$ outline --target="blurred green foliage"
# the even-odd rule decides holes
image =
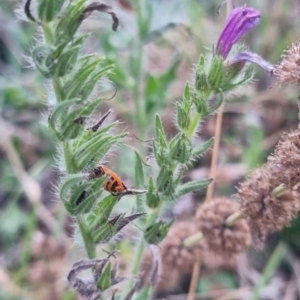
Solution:
[[[166,111],[167,135],[171,135],[173,114],[167,110],[173,99],[180,98],[184,82],[190,79],[191,62],[195,61],[204,48],[215,42],[222,28],[225,13],[221,9],[221,16],[216,15],[216,8],[220,3],[216,1],[175,1],[171,4],[166,1],[147,1],[141,15],[136,16],[134,12],[120,11],[120,16],[124,16],[123,23],[117,34],[98,27],[102,23],[86,24],[93,27],[95,32],[87,45],[87,52],[96,51],[102,53],[108,58],[107,64],[112,63],[116,66],[115,72],[109,77],[117,86],[118,91],[116,97],[105,105],[112,106],[127,127],[135,126],[139,139],[146,140],[153,137],[153,129],[146,132],[141,129],[148,123],[154,124],[155,113]],[[46,121],[48,115],[42,116],[46,108],[44,104],[46,81],[34,70],[27,68],[29,64],[24,55],[28,54],[36,36],[35,27],[16,18],[14,11],[21,1],[2,0],[0,14],[1,27],[0,32],[0,115],[1,119],[0,138],[0,266],[9,272],[14,283],[22,289],[35,291],[26,278],[32,263],[31,250],[34,243],[33,236],[36,231],[45,230],[37,219],[33,208],[26,197],[13,169],[12,165],[1,145],[3,138],[2,132],[12,130],[13,134],[12,141],[25,169],[42,187],[42,200],[48,208],[56,210],[60,231],[64,230],[65,214],[61,204],[56,202],[50,182],[56,182],[57,178],[53,171],[55,163],[55,139],[42,123]],[[296,127],[298,123],[296,102],[297,92],[291,88],[286,88],[276,94],[263,95],[266,88],[273,80],[260,72],[259,81],[255,83],[225,108],[225,116],[229,116],[229,124],[224,124],[220,157],[222,163],[245,162],[248,171],[263,163],[282,133]],[[298,38],[300,4],[295,1],[263,1],[253,0],[246,3],[262,10],[261,26],[247,37],[247,46],[273,63],[277,62],[284,49]],[[297,218],[290,227],[279,234],[279,238],[289,244],[299,259],[300,252],[300,222]],[[130,182],[135,180],[128,171],[135,160],[133,152],[123,148],[115,160],[115,169]],[[221,271],[210,277],[200,280],[198,287],[200,293],[216,282],[230,288],[236,287],[237,283],[234,277],[226,272]],[[225,148],[233,142],[241,148],[241,154],[234,156]],[[25,299],[27,297],[10,295],[0,289],[0,299]],[[250,127],[244,115],[253,114],[260,120]],[[212,135],[209,127],[203,124],[203,139],[208,138]],[[277,134],[277,138],[265,147],[264,142],[271,136]],[[200,166],[209,166],[210,160],[205,156]],[[73,299],[72,292],[65,292],[63,299]],[[228,188],[220,186],[222,190],[231,191],[234,183]],[[258,105],[254,100],[259,96],[261,100]],[[133,141],[133,145],[139,147],[139,142]],[[241,103],[244,109],[237,110]],[[125,205],[132,205],[129,200]],[[245,3],[234,1],[240,5]],[[35,299],[41,299],[38,294]]]

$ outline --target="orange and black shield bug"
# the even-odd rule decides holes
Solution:
[[[117,196],[122,195],[122,196],[127,195],[133,195],[142,194],[147,192],[147,190],[129,189],[126,187],[120,177],[114,172],[108,168],[102,165],[97,165],[89,174],[89,179],[94,179],[98,178],[108,173],[109,177],[104,184],[104,189],[108,191],[113,195]]]
[[[111,194],[116,195],[122,194],[126,193],[128,189],[127,188],[124,184],[121,179],[118,175],[108,168],[102,165],[97,165],[99,166],[95,167],[89,175],[90,179],[93,179],[98,178],[107,174],[110,176],[104,184],[104,189],[110,192]]]

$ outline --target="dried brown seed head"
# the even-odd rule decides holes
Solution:
[[[291,46],[286,52],[286,54],[282,55],[282,60],[279,64],[275,66],[274,74],[276,75],[278,79],[280,84],[286,83],[289,84],[300,84],[300,40],[295,43],[291,45]]]
[[[183,242],[186,238],[195,234],[199,232],[197,224],[190,222],[181,221],[174,224],[170,229],[166,237],[159,246],[161,247],[162,260],[166,263],[175,268],[177,268],[183,273],[191,271],[195,261],[200,261],[202,257],[202,251],[203,247],[199,242],[191,247],[187,248],[183,246]]]
[[[276,195],[275,191],[281,184],[278,177],[272,172],[268,166],[264,166],[257,169],[252,172],[247,180],[241,183],[238,192],[242,202],[241,210],[246,219],[254,224],[256,228],[260,227],[260,233],[265,231],[269,232],[281,230],[285,226],[289,225],[290,221],[295,217],[300,208],[300,203],[289,190],[282,192],[278,195]],[[252,225],[252,229],[255,230],[255,229]]]
[[[278,177],[279,181],[283,183],[287,186],[293,191],[294,187],[299,185],[300,181],[300,129],[296,129],[290,133],[283,136],[283,141],[279,142],[277,146],[273,155],[269,156],[268,161],[268,166],[274,176]]]
[[[239,210],[240,206],[239,204],[226,198],[221,197],[205,203],[201,206],[197,214],[196,218],[199,230],[203,233],[205,241],[209,249],[214,252],[226,256],[234,255],[246,249],[251,244],[250,230],[246,221],[244,220],[238,220],[233,226],[228,226],[224,223],[228,217]]]

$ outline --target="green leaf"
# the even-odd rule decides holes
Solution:
[[[141,158],[138,152],[136,150],[135,153],[135,183],[136,187],[140,187],[144,186],[145,182],[143,166],[143,163]],[[144,211],[145,209],[145,204],[144,206],[145,201],[144,200],[144,196],[140,195],[138,195],[136,196],[137,210],[140,211]]]
[[[255,73],[253,68],[251,67],[249,67],[246,71],[240,74],[231,82],[223,82],[222,86],[220,88],[224,93],[227,92],[232,91],[238,88],[246,85],[253,80],[254,75]]]
[[[60,19],[55,31],[56,35],[55,37],[56,39],[56,44],[58,44],[62,42],[67,42],[71,40],[76,32],[81,22],[80,20],[80,16],[81,16],[85,8],[85,4],[87,0],[79,0],[75,3],[71,1],[68,6],[64,14]]]
[[[218,98],[217,102],[213,107],[209,107],[209,109],[207,113],[208,115],[213,113],[217,111],[220,108],[224,101],[224,95],[222,91],[220,90],[218,93]]]
[[[74,121],[81,116],[81,110],[80,108],[68,113],[70,114],[65,113],[65,119],[61,120],[61,125],[59,129],[56,123],[56,129],[55,127],[56,134],[60,141],[67,141],[67,140],[76,138],[80,133],[83,129],[82,125],[75,122]]]
[[[63,183],[60,188],[60,197],[64,204],[67,210],[73,215],[77,215],[89,212],[103,191],[102,185],[103,186],[104,182],[107,178],[103,176],[95,181],[95,180],[82,183],[84,179],[82,174],[78,175],[69,175]]]
[[[75,66],[77,59],[78,54],[80,49],[81,49],[81,45],[75,47],[73,46],[68,50],[63,53],[58,59],[58,62],[55,67],[54,74],[51,74],[58,77],[62,77],[71,72],[72,70]]]
[[[90,75],[89,79],[84,86],[81,92],[80,99],[83,101],[88,98],[94,89],[99,80],[103,77],[107,75],[111,72],[113,66],[111,65],[108,66],[96,71],[95,73]]]
[[[79,140],[78,138],[72,146],[73,147],[73,151],[76,152],[79,148],[80,147],[90,139],[92,138],[92,136],[96,134],[96,133],[90,130],[86,130]],[[106,126],[102,129],[98,131],[97,130],[97,134],[100,136],[103,135],[108,132],[111,128],[115,127],[119,122],[117,121],[114,122]]]
[[[66,0],[39,0],[38,3],[38,13],[39,19],[43,22],[49,22],[51,21],[57,16],[61,9],[65,1]]]
[[[136,150],[135,153],[135,185],[138,187],[144,186],[145,182],[144,176],[143,163],[139,153]]]
[[[200,146],[195,148],[194,149],[192,153],[193,158],[194,157],[197,157],[203,155],[213,144],[215,140],[215,137],[213,137],[207,141]]]
[[[97,282],[97,287],[102,290],[106,290],[106,289],[110,288],[111,284],[111,263],[108,261],[104,270],[100,276]]]
[[[77,103],[78,101],[78,99],[73,99],[71,100],[66,100],[56,105],[54,110],[53,110],[49,119],[49,124],[50,126],[56,133],[59,132],[56,128],[56,126],[60,123],[61,119],[61,117],[65,115],[67,110],[73,105]]]
[[[169,169],[168,166],[162,166],[162,167],[158,176],[156,180],[156,183],[158,191],[167,196],[172,196],[174,192],[175,188],[175,185],[173,179],[173,174],[172,170]]]
[[[159,115],[157,113],[156,116],[156,138],[157,138],[159,142],[161,147],[166,148],[168,148],[167,138],[166,137],[162,123],[162,121]]]
[[[191,101],[190,88],[189,83],[187,83],[184,90],[184,95],[183,100],[185,111],[186,111],[190,110]]]
[[[208,179],[196,180],[188,182],[180,186],[176,189],[176,197],[180,197],[184,195],[195,191],[204,189],[205,188],[211,183],[213,179],[209,178]]]
[[[223,63],[224,59],[222,57],[218,56],[214,56],[211,64],[207,78],[207,81],[212,90],[217,90],[222,86],[224,77],[224,70]]]
[[[123,138],[127,136],[127,133],[125,133],[113,136],[109,135],[100,135],[99,137],[98,131],[91,139],[82,145],[77,150],[74,155],[74,159],[78,170],[82,170],[89,162],[94,161],[100,161],[105,155],[110,148],[114,145],[121,142]]]
[[[184,103],[176,102],[176,112],[177,122],[177,126],[183,130],[187,130],[189,127],[191,123],[191,119],[190,108],[186,109]]]
[[[147,194],[146,195],[146,203],[149,208],[154,209],[158,208],[161,201],[157,191],[155,189],[154,183],[152,177],[150,177],[149,182],[149,189]]]
[[[92,60],[92,62],[88,62],[91,58],[89,56],[81,59],[78,63],[80,65],[82,64],[81,68],[78,69],[78,70],[72,77],[65,85],[65,94],[66,99],[71,99],[79,96],[81,90],[88,79],[96,70],[104,59],[105,58],[100,58]]]
[[[90,215],[88,217],[88,222],[90,226],[90,228],[95,229],[102,226],[109,218],[112,211],[114,207],[118,202],[119,198],[115,196],[110,194],[100,201],[93,208]]]
[[[72,187],[79,185],[83,179],[83,175],[81,174],[77,174],[75,175],[70,175],[65,178],[60,187],[59,192],[60,199],[64,202],[67,202],[69,199],[70,193],[70,189],[71,191]]]
[[[139,35],[140,39],[142,40],[146,39],[151,25],[151,21],[153,17],[153,11],[151,3],[149,3],[146,1],[142,1],[140,2],[136,2],[137,19],[138,23]]]
[[[145,231],[144,237],[146,241],[150,244],[157,244],[163,240],[166,236],[171,225],[173,224],[174,220],[167,222],[167,223],[161,220],[159,220],[150,225]]]
[[[91,211],[98,199],[101,195],[103,192],[103,186],[104,182],[106,179],[106,177],[102,177],[98,179],[93,183],[91,183],[91,187],[90,189],[86,191],[86,195],[83,195],[83,200],[78,203],[78,197],[82,195],[80,194],[75,194],[73,198],[69,201],[71,208],[71,213],[76,216],[81,214],[85,214]]]
[[[51,56],[51,54],[52,49],[47,45],[43,44],[41,45],[37,45],[32,51],[31,55],[35,65],[42,75],[46,77],[46,78],[50,78],[51,76],[51,69],[46,65],[46,61],[50,54]]]
[[[165,108],[167,101],[166,93],[168,89],[171,84],[176,78],[176,71],[179,65],[181,59],[178,55],[173,61],[167,72],[162,75],[156,77],[149,74],[146,79],[145,93],[146,97],[146,101],[145,110],[148,115],[152,113],[161,109]]]

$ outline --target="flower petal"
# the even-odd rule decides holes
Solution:
[[[224,29],[218,41],[216,49],[218,54],[219,53],[225,58],[226,58],[231,48],[244,34],[246,32],[259,24],[261,15],[259,11],[252,8],[243,6],[243,7],[234,8],[229,16]]]
[[[258,54],[246,51],[245,51],[237,54],[229,59],[229,64],[231,65],[240,62],[251,62],[256,64],[263,69],[272,74],[273,74],[274,66],[265,60],[260,56]]]

